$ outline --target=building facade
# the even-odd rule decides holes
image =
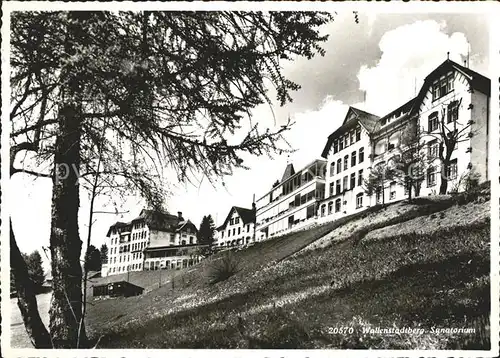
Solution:
[[[270,191],[256,201],[256,218],[257,232],[256,237],[257,241],[263,240],[302,228],[316,222],[317,203],[324,198],[325,188],[326,160],[318,159],[296,172],[292,164],[288,164],[282,177],[281,181],[277,181]]]
[[[253,208],[249,209],[235,206],[231,208],[222,225],[219,226],[216,230],[215,240],[214,245],[219,248],[237,246],[248,244],[255,241],[255,204],[252,204]]]
[[[378,121],[379,117],[356,108],[350,107],[341,126],[329,136],[322,154],[327,160],[326,190],[324,199],[320,201],[318,216],[320,222],[329,221],[364,209],[369,203],[365,195],[363,187],[363,179],[368,174],[370,167],[371,142],[370,136]]]
[[[186,253],[194,250],[197,246],[197,229],[189,220],[185,220],[180,212],[176,215],[148,210],[142,210],[139,216],[128,223],[118,222],[110,227],[107,234],[108,260],[102,271],[103,276],[123,273],[131,271],[137,271],[146,270],[157,267],[165,268],[172,268],[171,261],[175,260],[174,268],[177,268],[177,261],[181,261],[181,267],[187,255],[191,257],[192,253]],[[169,265],[167,266],[167,257],[169,257]],[[177,255],[172,255],[173,251]]]
[[[422,196],[439,194],[442,181],[445,177],[447,184],[446,192],[463,190],[463,177],[472,172],[477,173],[479,181],[483,182],[489,179],[488,166],[488,135],[490,88],[490,80],[475,72],[450,60],[446,60],[426,77],[418,95],[403,105],[380,118],[372,114],[350,107],[342,125],[328,137],[322,156],[327,159],[328,172],[326,182],[326,197],[320,204],[318,214],[320,221],[328,221],[363,210],[367,207],[377,204],[400,200],[408,197],[408,188],[396,177],[390,178],[372,195],[366,196],[363,180],[373,169],[381,166],[397,170],[402,155],[410,148],[402,138],[413,137],[419,143],[417,147],[422,159],[421,172],[417,173],[415,183],[418,183],[418,189],[412,185],[413,193]],[[439,157],[448,147],[451,153],[449,165],[444,165]]]

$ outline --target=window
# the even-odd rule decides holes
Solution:
[[[358,171],[358,186],[362,186],[363,184],[363,169],[362,169]]]
[[[341,186],[340,179],[338,180],[336,180],[336,193],[337,195],[340,194],[341,190]]]
[[[339,145],[338,140],[335,140],[333,143],[333,152],[334,154],[338,152],[339,148]]]
[[[189,243],[192,244],[194,243],[193,238],[194,237],[190,237],[189,239]]]
[[[351,131],[350,134],[350,141],[351,145],[355,143],[355,131]]]
[[[439,148],[439,144],[436,138],[428,143],[428,156],[430,160],[434,159],[434,158],[438,157]]]
[[[454,76],[453,72],[449,72],[448,74],[444,75],[443,75],[438,79],[433,82],[432,93],[433,97],[433,101],[440,98],[444,96],[453,90],[453,84]]]
[[[325,204],[321,205],[321,216],[324,217],[325,215]]]
[[[339,140],[339,151],[343,150],[344,146],[344,137],[341,137]]]
[[[240,235],[241,231],[241,227],[238,227],[238,235]]]
[[[230,220],[230,225],[233,225],[234,224],[234,220],[232,217]]]
[[[356,208],[361,208],[363,205],[363,193],[360,193],[356,195]]]
[[[362,146],[359,150],[359,154],[357,155],[359,155],[358,162],[361,163],[364,161],[364,149]]]
[[[445,173],[448,180],[452,180],[457,178],[457,159],[455,159],[451,161],[446,170],[446,173]]]
[[[316,210],[315,204],[308,206],[307,209],[307,219],[308,219],[315,216]]]
[[[250,224],[247,224],[246,228],[247,226],[247,234],[250,230]]]
[[[235,228],[233,228],[232,233],[233,237],[234,236],[236,231],[235,232]]]
[[[333,176],[335,173],[335,164],[333,161],[330,165],[330,176]]]
[[[347,155],[345,156],[344,157],[344,170],[347,170],[348,168],[348,162],[349,156]]]
[[[396,199],[396,194],[395,187],[396,189],[396,184],[395,182],[391,182],[390,185],[389,190],[390,194],[389,198],[391,199],[389,200],[393,200]]]
[[[344,147],[347,148],[350,144],[350,140],[349,142],[350,136],[349,138],[349,133],[346,133],[344,136]]]
[[[428,131],[431,132],[438,129],[439,124],[438,123],[438,114],[437,112],[433,112],[428,118]]]
[[[453,101],[448,105],[447,116],[447,123],[450,123],[458,120],[458,101]]]
[[[348,189],[347,187],[348,183],[348,178],[346,175],[343,179],[343,189],[344,191]]]
[[[352,152],[351,155],[351,167],[354,167],[356,164],[356,152]]]
[[[350,176],[350,187],[352,190],[355,186],[356,182],[355,177],[355,173],[351,173]]]
[[[239,217],[237,217],[234,219],[234,223],[237,224],[239,223]]]
[[[356,138],[356,142],[359,141],[360,141],[361,137],[361,129],[362,128],[358,127],[356,129],[356,135],[355,133]]]
[[[430,187],[436,185],[436,175],[435,170],[433,167],[429,167],[427,171],[427,186]]]
[[[337,173],[340,173],[342,170],[342,163],[341,159],[338,159],[337,162]]]
[[[333,182],[329,184],[329,192],[330,196],[333,196],[334,194],[334,184]]]
[[[231,231],[232,230],[228,229],[228,233],[227,236],[230,237],[231,235]]]
[[[330,201],[328,204],[328,213],[329,215],[332,214],[333,210],[333,201]]]
[[[383,188],[381,188],[379,187],[376,193],[376,200],[377,204],[380,204],[382,202]]]
[[[341,200],[339,197],[335,202],[335,212],[339,212],[341,209]]]

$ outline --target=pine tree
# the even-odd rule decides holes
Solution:
[[[200,228],[198,232],[198,240],[200,244],[207,245],[212,245],[213,241],[214,241],[215,225],[213,220],[210,214],[208,216],[204,216],[200,225]]]
[[[103,263],[104,264],[108,263],[108,248],[106,244],[102,244],[100,250],[100,255],[101,267]]]

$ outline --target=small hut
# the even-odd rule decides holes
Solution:
[[[93,286],[93,297],[102,296],[117,297],[121,296],[126,297],[141,295],[145,289],[126,281],[119,281],[100,285]]]

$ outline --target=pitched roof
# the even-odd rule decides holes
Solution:
[[[229,212],[223,224],[216,228],[218,229],[216,230],[220,230],[225,228],[233,212],[233,210],[235,210],[241,219],[243,223],[243,224],[254,223],[255,223],[255,210],[253,209],[249,209],[236,206],[233,206]]]
[[[415,97],[405,103],[399,107],[387,114],[380,118],[376,123],[373,129],[373,133],[378,132],[385,123],[389,120],[396,115],[394,123],[399,122],[404,118],[406,118],[409,114],[417,98]]]
[[[433,81],[442,74],[452,69],[453,69],[463,74],[468,80],[472,88],[490,96],[491,90],[491,83],[490,79],[482,75],[451,60],[447,59],[426,77],[413,105],[411,113],[415,115],[419,108],[419,106]]]
[[[359,122],[369,133],[373,132],[377,122],[380,117],[370,113],[351,106],[348,110],[342,125],[329,136],[326,144],[321,155],[324,158],[326,158],[334,140],[338,136],[342,134],[347,130],[352,128]]]
[[[143,209],[138,217],[131,221],[134,222],[144,220],[146,224],[151,230],[166,231],[171,231],[176,230],[177,227],[182,218],[179,218],[179,216],[147,209]]]
[[[286,168],[282,177],[281,182],[282,182],[289,178],[295,174],[295,170],[294,169],[293,164],[289,163]]]
[[[197,231],[196,227],[190,220],[185,220],[181,217],[167,213],[151,210],[143,209],[138,217],[127,223],[119,222],[111,225],[106,236],[109,237],[112,229],[116,228],[120,228],[130,226],[130,230],[134,223],[141,221],[144,221],[150,230],[161,231],[166,231],[171,232],[178,231],[187,226],[192,226]]]

